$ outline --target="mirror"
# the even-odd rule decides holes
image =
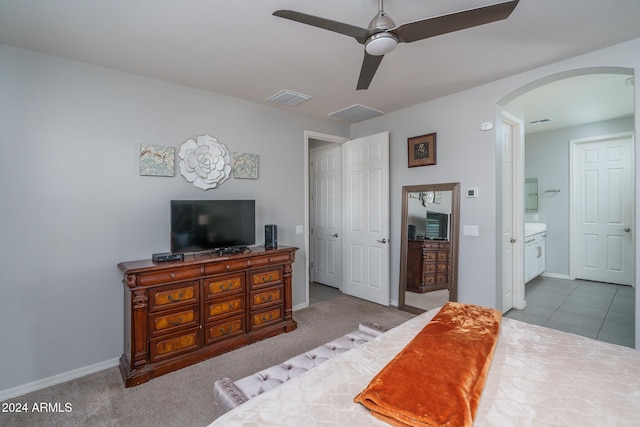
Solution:
[[[525,211],[538,211],[538,178],[525,178]]]
[[[404,186],[402,194],[401,244],[400,263],[399,298],[398,305],[401,310],[418,313],[441,306],[447,301],[457,301],[458,244],[459,228],[459,183],[435,184]]]

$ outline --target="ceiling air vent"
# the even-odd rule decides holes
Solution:
[[[358,104],[354,105],[346,108],[329,114],[330,118],[331,117],[342,119],[348,122],[354,123],[375,117],[385,114],[382,111],[368,107]]]
[[[551,120],[553,119],[545,118],[543,119],[535,120],[528,122],[531,124],[541,124],[549,122],[553,121]]]
[[[281,91],[266,100],[290,106],[294,106],[312,98],[311,96],[285,89]]]

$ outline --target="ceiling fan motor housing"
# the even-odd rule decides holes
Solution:
[[[381,30],[369,37],[365,43],[365,49],[368,54],[376,56],[382,56],[392,51],[396,46],[398,42],[397,38],[391,33],[386,31],[396,26],[394,22],[384,11],[380,10],[376,16],[371,21],[368,27],[369,31]]]

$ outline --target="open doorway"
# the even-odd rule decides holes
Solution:
[[[502,110],[520,119],[524,127],[521,156],[515,158],[514,167],[522,172],[519,179],[503,172],[498,185],[504,191],[511,185],[522,192],[524,200],[515,207],[513,223],[524,231],[514,236],[515,244],[524,254],[519,265],[527,278],[538,277],[525,286],[528,292],[535,284],[538,289],[547,286],[558,293],[564,285],[569,294],[555,297],[561,299],[566,297],[568,302],[578,294],[594,288],[590,282],[586,287],[576,286],[573,279],[581,279],[572,260],[577,248],[585,247],[585,240],[575,241],[576,218],[573,210],[578,204],[584,205],[586,198],[577,196],[575,188],[576,174],[571,172],[572,143],[588,141],[611,135],[634,135],[633,70],[616,68],[599,68],[564,72],[529,84],[511,94],[500,103]],[[536,232],[542,230],[543,246],[532,254],[544,254],[542,269],[527,277],[526,266],[526,245],[531,236],[525,233],[532,224]],[[610,235],[609,243],[630,240],[627,246],[632,252],[635,247],[633,225],[615,224],[621,230],[618,236]],[[627,214],[634,219],[635,193],[632,182],[624,203],[616,205],[631,210]],[[555,315],[556,324],[561,311],[557,308],[545,319],[529,319],[553,328]],[[501,266],[503,290],[507,282],[505,272],[514,267],[503,260]],[[602,189],[590,188],[590,183],[581,187],[590,197],[598,193],[603,194]],[[635,289],[620,289],[619,294],[635,297]],[[529,192],[536,200],[528,209],[525,202]],[[606,289],[602,294],[616,295],[617,287]],[[535,181],[536,191],[530,190],[524,181]],[[596,326],[601,331],[607,329],[604,322]],[[635,278],[635,264],[631,266],[631,276]],[[582,313],[573,313],[574,317],[584,319]],[[502,209],[507,200],[504,196],[500,202]],[[633,143],[628,158],[633,158]],[[613,295],[610,305],[617,305]],[[636,304],[626,304],[627,310]],[[591,259],[595,259],[592,245]],[[635,314],[631,313],[632,325]],[[575,101],[571,106],[566,101]],[[635,254],[626,254],[633,259]],[[506,249],[503,241],[501,250]],[[504,179],[512,179],[508,184]],[[564,329],[576,333],[580,331]],[[628,284],[635,284],[633,279]]]
[[[342,256],[326,263],[328,265],[332,262],[341,268],[342,284],[338,284],[343,293],[383,305],[389,305],[390,281],[389,273],[390,263],[389,232],[389,132],[383,132],[350,140],[305,132],[305,227],[305,248],[310,255],[306,261],[307,285],[307,306],[309,299],[309,284],[311,280],[311,259],[322,262],[311,249],[312,236],[315,226],[311,222],[310,159],[313,155],[311,145],[323,145],[340,144],[342,156],[341,179],[341,197],[342,212],[333,212],[332,216],[340,216],[343,225],[330,232],[331,237],[336,239],[335,246],[340,246]]]

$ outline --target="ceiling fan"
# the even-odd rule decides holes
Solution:
[[[385,54],[391,52],[399,42],[408,43],[480,25],[505,19],[512,13],[519,1],[514,0],[487,6],[406,23],[398,26],[393,21],[383,10],[383,0],[378,0],[378,12],[366,29],[359,27],[291,10],[276,10],[273,15],[328,30],[352,37],[359,43],[365,46],[364,57],[356,90],[364,90],[368,88]]]

